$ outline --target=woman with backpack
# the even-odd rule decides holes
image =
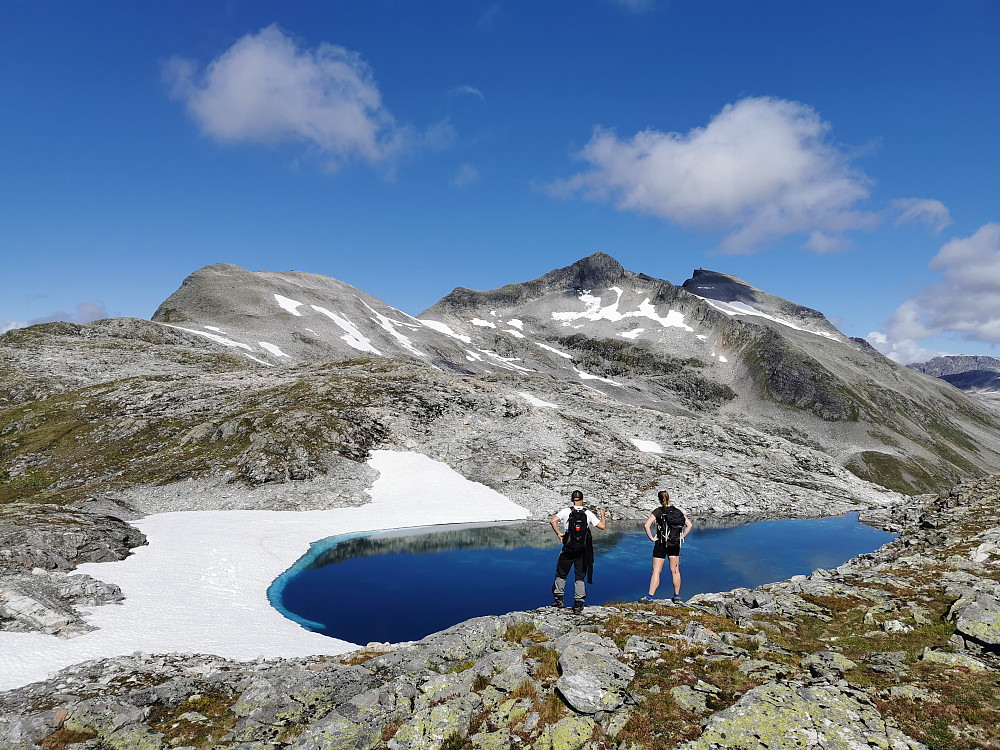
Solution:
[[[645,531],[649,539],[655,543],[653,550],[652,569],[648,595],[642,597],[637,601],[644,602],[652,600],[660,582],[660,577],[665,558],[669,559],[670,568],[674,590],[673,603],[681,603],[680,595],[681,579],[679,568],[680,549],[684,539],[692,527],[691,522],[683,512],[671,505],[669,493],[665,489],[657,494],[661,505],[653,511],[645,523]],[[655,523],[657,530],[655,537],[650,529]]]

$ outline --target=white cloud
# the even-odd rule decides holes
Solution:
[[[580,192],[589,200],[613,202],[619,209],[648,214],[679,224],[726,231],[723,249],[729,252],[748,252],[761,243],[792,234],[810,234],[812,248],[827,252],[832,242],[846,230],[874,227],[876,215],[858,210],[857,205],[869,196],[869,178],[850,167],[847,156],[827,141],[830,128],[811,107],[795,102],[765,97],[744,99],[727,106],[706,125],[684,134],[645,130],[628,139],[621,139],[612,131],[598,127],[579,155],[592,168],[548,187],[554,195],[570,195]]]
[[[474,96],[482,100],[485,98],[483,92],[479,89],[470,85],[461,85],[453,88],[451,91],[452,96],[469,95]]]
[[[923,362],[938,356],[944,356],[945,352],[923,347],[914,340],[902,340],[890,342],[885,334],[880,332],[871,332],[866,338],[871,345],[888,358],[901,364],[907,364],[915,362]]]
[[[467,163],[463,163],[459,168],[449,183],[455,187],[463,187],[480,181],[480,174],[474,165]]]
[[[274,144],[285,141],[300,141],[318,148],[333,166],[355,157],[376,164],[399,150],[408,136],[405,130],[396,126],[393,117],[384,107],[371,70],[358,53],[324,42],[314,50],[302,49],[275,24],[255,34],[247,34],[200,72],[194,61],[175,58],[167,63],[164,74],[172,85],[172,96],[187,103],[189,112],[204,132],[220,141]]]
[[[901,352],[900,357],[912,356],[914,362],[939,353],[924,349],[918,354],[911,354],[910,350],[921,349],[917,342],[948,334],[956,334],[968,341],[1000,343],[1000,224],[992,223],[982,227],[970,237],[951,240],[944,245],[928,266],[943,273],[943,279],[920,290],[902,303],[888,319],[883,333],[869,335],[868,340],[883,353]]]
[[[832,236],[820,231],[813,231],[803,245],[808,249],[818,254],[824,254],[836,252],[846,249],[850,244],[841,236]]]
[[[418,139],[419,145],[434,151],[444,151],[448,149],[453,145],[457,138],[457,133],[450,120],[446,118],[428,127]]]
[[[30,325],[25,321],[20,321],[8,320],[0,323],[0,335],[14,329],[21,328]]]
[[[894,200],[892,205],[900,214],[895,223],[897,227],[903,224],[920,222],[927,225],[937,233],[952,223],[948,208],[940,201],[928,199],[907,198]]]

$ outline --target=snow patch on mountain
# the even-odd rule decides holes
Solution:
[[[640,439],[634,438],[630,438],[631,442],[642,452],[649,453],[663,453],[662,447],[654,441]]]
[[[572,359],[572,355],[559,350],[553,347],[537,341],[533,342],[541,348],[551,352],[555,354],[560,357],[567,359]]]
[[[588,373],[582,371],[575,367],[573,369],[579,376],[583,380],[595,380],[612,385],[622,387],[622,384],[612,380]]]
[[[260,346],[272,354],[278,357],[283,357],[287,358],[290,356],[285,353],[277,346],[268,342],[260,341],[262,342],[258,342]]]
[[[244,343],[236,341],[224,336],[199,330],[169,324],[165,324],[170,327],[203,337],[228,347],[240,348],[249,352],[253,351],[252,347]]]
[[[336,323],[341,329],[345,331],[345,335],[340,338],[353,348],[381,356],[381,352],[373,346],[370,340],[350,321],[340,316],[321,306],[315,305],[311,305],[312,309],[328,317]]]
[[[297,301],[283,296],[279,294],[275,293],[274,296],[279,306],[294,316],[302,316],[302,313],[298,311],[298,307],[303,306],[303,303]]]
[[[457,333],[448,325],[439,321],[422,319],[421,322],[427,327],[463,342],[469,345],[472,341],[470,336]]]
[[[531,404],[537,407],[559,409],[558,405],[538,398],[527,392],[518,392],[519,395]]]
[[[414,331],[420,326],[420,322],[409,323],[402,321],[391,319],[375,310],[362,300],[362,304],[375,316],[371,319],[376,322],[386,331],[406,350],[420,357],[425,357],[426,355],[417,349],[411,340],[397,329],[397,327],[404,327]]]
[[[625,319],[638,317],[647,318],[659,323],[664,327],[677,327],[692,333],[694,329],[684,323],[684,315],[677,310],[670,310],[666,317],[660,316],[648,297],[641,302],[636,310],[627,312],[620,312],[619,308],[624,290],[619,287],[611,287],[608,291],[616,293],[615,301],[608,305],[603,305],[603,298],[592,294],[590,290],[583,290],[578,297],[585,304],[586,310],[579,312],[552,312],[552,319],[562,322],[564,326],[581,319],[595,322],[602,320],[617,322]]]

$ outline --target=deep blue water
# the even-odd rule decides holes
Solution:
[[[315,543],[307,554],[273,583],[268,593],[272,606],[309,629],[355,643],[415,640],[471,617],[535,608],[549,603],[559,545],[548,524],[518,524],[436,527],[329,538]],[[855,513],[840,517],[810,520],[773,520],[723,528],[694,528],[685,542],[681,555],[682,597],[764,584],[838,565],[863,552],[871,552],[892,539],[895,535],[861,525]],[[622,528],[594,531],[595,549],[594,583],[587,586],[589,605],[637,598],[648,592],[652,546],[640,526]],[[667,564],[656,597],[669,598],[673,593]],[[573,573],[567,581],[567,593],[572,601]]]

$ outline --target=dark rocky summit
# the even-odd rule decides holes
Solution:
[[[626,604],[587,608],[580,617],[551,607],[468,621],[414,643],[374,644],[337,658],[275,659],[241,664],[202,654],[135,655],[89,662],[66,669],[47,681],[0,694],[0,742],[11,750],[70,748],[240,748],[244,750],[358,748],[621,748],[745,748],[995,748],[1000,713],[1000,477],[964,484],[911,509],[898,540],[838,567],[762,587],[694,597],[687,606]]]

